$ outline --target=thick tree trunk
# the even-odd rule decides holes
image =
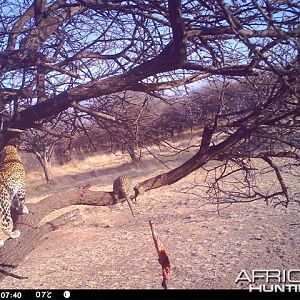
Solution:
[[[41,153],[34,151],[36,152],[34,152],[37,158],[43,169],[46,181],[49,182],[53,180],[53,176],[51,168],[51,163],[50,158],[45,157],[45,155],[39,154]]]
[[[78,210],[74,210],[59,217],[52,221],[39,226],[39,222],[50,213],[66,206],[73,205],[89,205],[102,206],[113,205],[126,199],[116,199],[113,193],[93,191],[90,191],[85,188],[81,188],[79,189],[74,189],[52,195],[37,203],[28,205],[30,213],[27,215],[17,215],[13,213],[15,228],[21,231],[21,236],[16,239],[8,239],[3,247],[0,248],[0,280],[7,275],[14,276],[11,272],[24,258],[28,254],[40,243],[45,234],[55,230],[61,226],[70,222],[74,222],[80,220],[80,215]]]
[[[44,174],[47,182],[49,182],[53,180],[53,174],[51,168],[51,163],[50,163],[46,160],[41,162],[40,162],[43,168]]]
[[[140,149],[136,141],[130,140],[127,144],[126,150],[128,153],[131,159],[134,164],[139,165],[140,159]]]
[[[132,148],[128,148],[127,151],[131,159],[134,164],[138,164],[140,160],[139,154],[138,153],[136,149]]]

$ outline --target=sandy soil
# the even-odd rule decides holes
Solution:
[[[49,234],[41,244],[13,271],[16,275],[29,277],[23,280],[7,277],[0,284],[0,288],[115,288],[126,289],[133,288],[144,289],[161,288],[161,271],[158,262],[148,223],[149,218],[154,221],[157,230],[169,254],[172,266],[170,287],[182,289],[201,289],[240,288],[245,287],[234,283],[241,269],[277,269],[281,270],[300,269],[300,207],[295,204],[285,208],[279,206],[274,209],[262,202],[243,204],[235,204],[217,213],[216,206],[205,204],[202,198],[180,192],[181,188],[189,185],[194,178],[194,173],[174,185],[146,193],[134,207],[137,217],[133,218],[127,204],[119,204],[113,207],[80,207],[82,220],[65,226]],[[102,178],[100,173],[89,180],[101,180],[96,188],[110,190],[110,179]],[[150,167],[148,172],[137,171],[138,176],[149,177],[155,173]],[[197,176],[204,176],[199,171]]]

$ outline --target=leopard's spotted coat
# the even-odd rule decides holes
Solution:
[[[11,207],[13,207],[21,214],[28,214],[29,211],[25,203],[25,172],[23,164],[21,159],[18,153],[17,147],[12,145],[8,145],[4,147],[1,155],[0,164],[0,212],[2,231],[11,238],[17,238],[21,235],[19,230],[13,230],[13,221],[11,215]],[[0,239],[0,246],[4,246],[4,241]]]
[[[143,194],[144,192],[143,188],[133,182],[131,178],[130,178],[126,175],[122,175],[113,181],[113,189],[114,193],[118,195],[118,197],[125,198],[130,208],[132,215],[135,216],[131,205],[130,200],[137,197],[139,194]]]

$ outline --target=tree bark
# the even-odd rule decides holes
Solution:
[[[140,160],[139,151],[138,153],[138,148],[134,142],[130,142],[127,148],[128,149],[126,149],[131,159],[134,164],[138,164]]]
[[[91,191],[84,187],[77,189],[73,189],[52,195],[35,204],[27,204],[30,211],[29,215],[16,215],[15,211],[12,212],[15,228],[21,231],[21,236],[16,239],[10,239],[6,241],[4,246],[0,250],[0,281],[7,275],[14,276],[11,272],[24,258],[28,254],[40,243],[44,235],[68,223],[80,220],[79,210],[74,210],[59,217],[52,221],[48,222],[41,226],[39,226],[40,221],[51,212],[70,205],[89,205],[102,206],[113,205],[119,202],[125,201],[125,199],[119,199],[115,198],[113,193],[105,192]]]
[[[49,182],[53,180],[53,174],[51,169],[51,165],[50,158],[48,159],[39,153],[38,152],[34,152],[43,169],[45,177],[47,182]]]
[[[51,164],[46,160],[44,161],[40,161],[41,165],[42,165],[45,177],[47,182],[49,182],[53,180],[53,174],[51,168]]]

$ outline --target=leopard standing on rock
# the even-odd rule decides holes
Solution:
[[[144,193],[144,189],[140,186],[138,184],[134,184],[132,180],[126,175],[122,175],[113,181],[113,189],[114,193],[118,195],[118,197],[123,198],[125,198],[130,208],[132,215],[135,216],[131,205],[130,200],[134,198],[136,199],[138,195],[142,195]]]
[[[11,207],[15,208],[19,214],[28,214],[29,211],[25,203],[25,172],[23,164],[18,152],[16,145],[8,145],[3,148],[1,156],[0,163],[0,215],[1,219],[2,231],[11,238],[17,238],[21,235],[19,230],[13,230],[13,221],[11,215]],[[0,246],[4,246],[4,241],[0,239]]]

